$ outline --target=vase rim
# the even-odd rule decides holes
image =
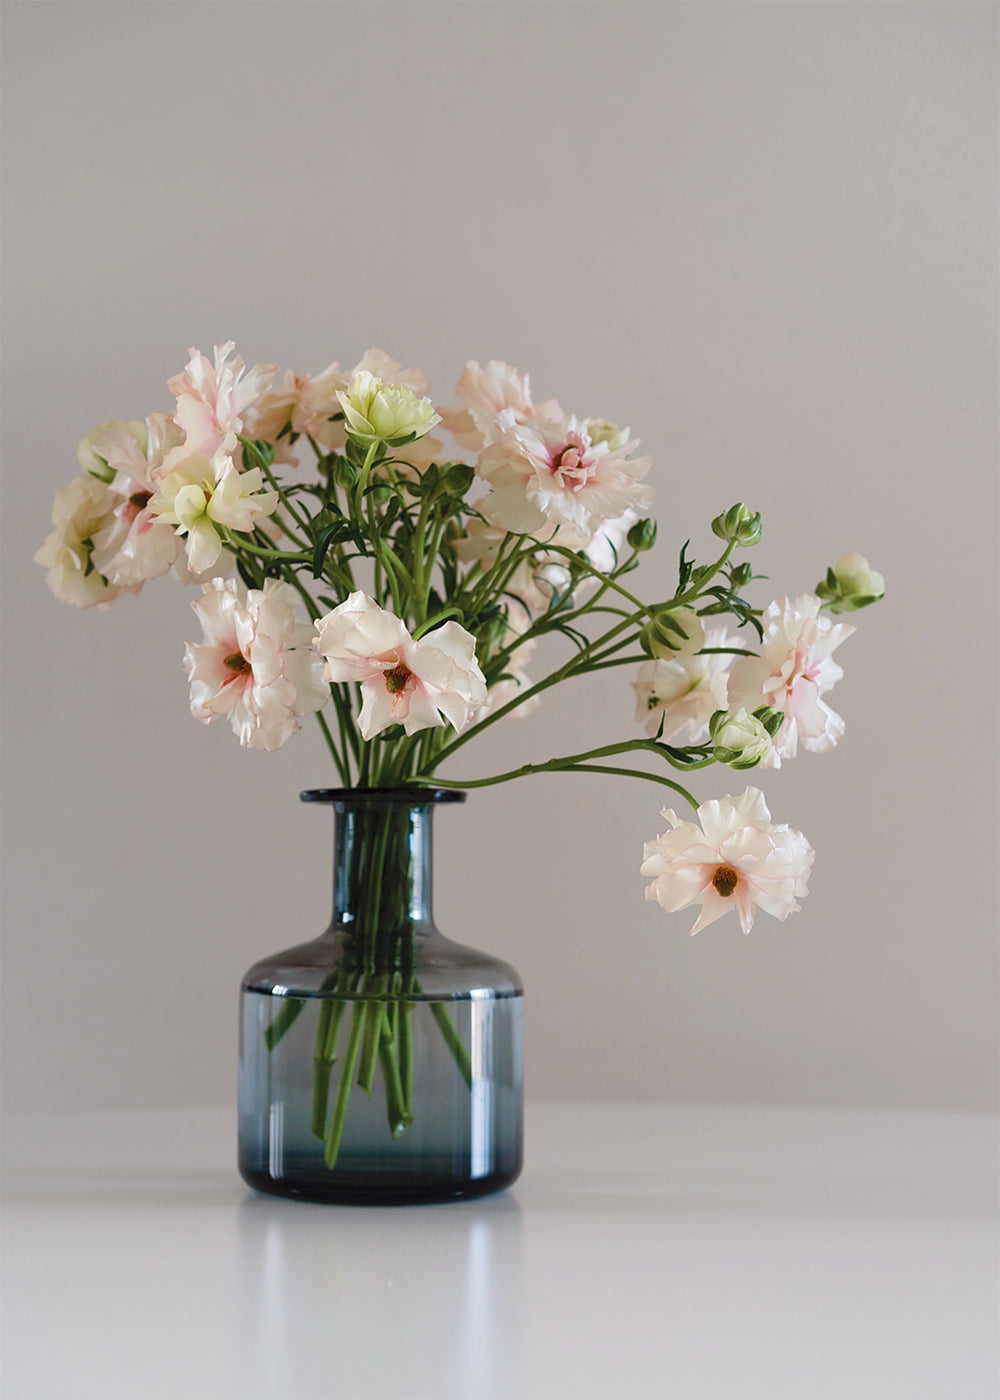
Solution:
[[[390,804],[395,803],[424,804],[459,803],[466,801],[466,791],[459,789],[412,786],[402,786],[391,788],[346,788],[337,789],[327,788],[303,790],[299,794],[301,802],[310,803],[347,804],[360,802]]]

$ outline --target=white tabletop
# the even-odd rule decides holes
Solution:
[[[995,1400],[997,1390],[996,1128],[990,1119],[956,1116],[684,1106],[533,1105],[528,1114],[527,1168],[510,1193],[470,1203],[380,1209],[313,1205],[252,1195],[234,1172],[234,1115],[221,1109],[16,1119],[6,1131],[4,1400],[239,1400],[444,1399],[502,1397],[712,1400]]]

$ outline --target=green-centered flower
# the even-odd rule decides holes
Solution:
[[[388,384],[368,371],[359,371],[353,376],[346,391],[339,391],[337,396],[345,417],[348,434],[365,442],[381,441],[390,446],[400,446],[422,437],[440,421],[429,398],[422,398],[406,387]]]

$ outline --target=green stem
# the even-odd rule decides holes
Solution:
[[[305,1006],[305,999],[289,997],[282,999],[282,1005],[265,1030],[264,1035],[265,1041],[268,1051],[272,1051],[292,1026]]]
[[[330,1124],[326,1137],[324,1151],[324,1163],[330,1170],[335,1166],[345,1125],[348,1100],[358,1059],[366,1018],[366,1008],[363,1001],[356,1000],[353,1006],[351,1023]]]
[[[432,1014],[439,1027],[444,1038],[468,1087],[472,1088],[472,1068],[468,1050],[462,1041],[453,1023],[446,1007],[441,1002],[428,1002]]]

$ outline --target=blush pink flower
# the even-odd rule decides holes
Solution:
[[[460,731],[487,698],[485,679],[475,657],[475,638],[452,620],[415,641],[399,617],[387,612],[360,590],[319,620],[315,644],[325,660],[324,677],[332,683],[358,682],[363,700],[358,726],[367,741],[393,724],[402,724],[407,734],[448,721]]]
[[[245,597],[236,581],[215,579],[204,586],[202,597],[191,603],[203,627],[204,644],[187,644],[184,665],[191,686],[191,715],[207,724],[226,714],[242,746],[267,751],[278,750],[300,728],[299,717],[319,710],[330,695],[322,677],[322,662],[311,645],[312,625],[300,616],[298,595],[289,584],[269,578],[263,590],[250,590]]]
[[[744,707],[749,713],[765,704],[786,715],[763,767],[780,767],[782,758],[795,758],[800,743],[808,752],[825,752],[833,748],[845,731],[845,722],[820,698],[844,675],[841,667],[832,658],[832,652],[856,630],[851,624],[833,622],[820,612],[820,598],[806,594],[791,600],[784,596],[772,602],[762,617],[764,636],[760,656],[740,658],[731,669],[728,692],[728,708]]]
[[[673,828],[645,845],[641,874],[653,878],[646,890],[646,899],[656,901],[671,914],[700,901],[701,911],[691,931],[692,936],[735,907],[744,933],[750,933],[757,908],[783,921],[800,908],[797,899],[805,896],[815,853],[802,833],[772,822],[761,790],[749,786],[740,797],[729,796],[704,803],[696,810],[701,825],[679,819],[672,809],[661,812]]]
[[[236,355],[233,341],[214,347],[214,364],[193,347],[189,352],[191,358],[185,370],[169,379],[168,386],[178,399],[174,418],[184,434],[184,454],[201,456],[211,461],[220,474],[225,461],[238,454],[239,445],[237,435],[257,436],[256,416],[259,402],[271,387],[276,371],[273,365],[258,364],[248,371],[242,359]]]
[[[646,661],[641,665],[632,686],[636,692],[636,722],[644,724],[651,738],[659,732],[665,742],[703,743],[709,736],[709,724],[712,714],[727,707],[727,684],[733,656],[724,654],[698,654]],[[728,636],[725,627],[710,629],[705,635],[703,645],[708,648],[734,647],[740,644]]]
[[[46,582],[56,598],[80,608],[108,605],[121,595],[122,589],[111,583],[95,566],[92,559],[95,535],[113,520],[118,498],[107,483],[88,473],[76,477],[66,488],[56,492],[52,512],[53,529],[34,556],[35,561],[47,569]]]
[[[180,445],[183,435],[171,416],[165,413],[151,414],[144,424],[114,424],[90,440],[90,448],[103,458],[114,475],[110,486],[117,502],[112,515],[93,537],[93,564],[112,584],[133,590],[170,570],[180,551],[180,540],[170,524],[156,518],[149,505],[158,486],[166,456]]]
[[[452,434],[459,446],[477,453],[499,437],[498,416],[505,410],[511,412],[519,423],[535,418],[561,418],[562,412],[556,400],[548,400],[536,407],[532,400],[528,375],[521,373],[505,361],[490,360],[484,368],[475,361],[468,361],[455,389],[465,408],[440,411],[444,426]]]
[[[507,408],[498,417],[499,436],[481,452],[476,467],[478,474],[492,489],[481,505],[482,514],[492,524],[515,533],[541,533],[562,530],[564,541],[575,548],[587,544],[606,522],[618,520],[628,511],[645,512],[654,497],[652,488],[641,483],[649,469],[651,458],[630,456],[638,444],[633,438],[623,446],[613,447],[606,441],[593,442],[584,423],[572,417],[519,421],[514,411]]]

